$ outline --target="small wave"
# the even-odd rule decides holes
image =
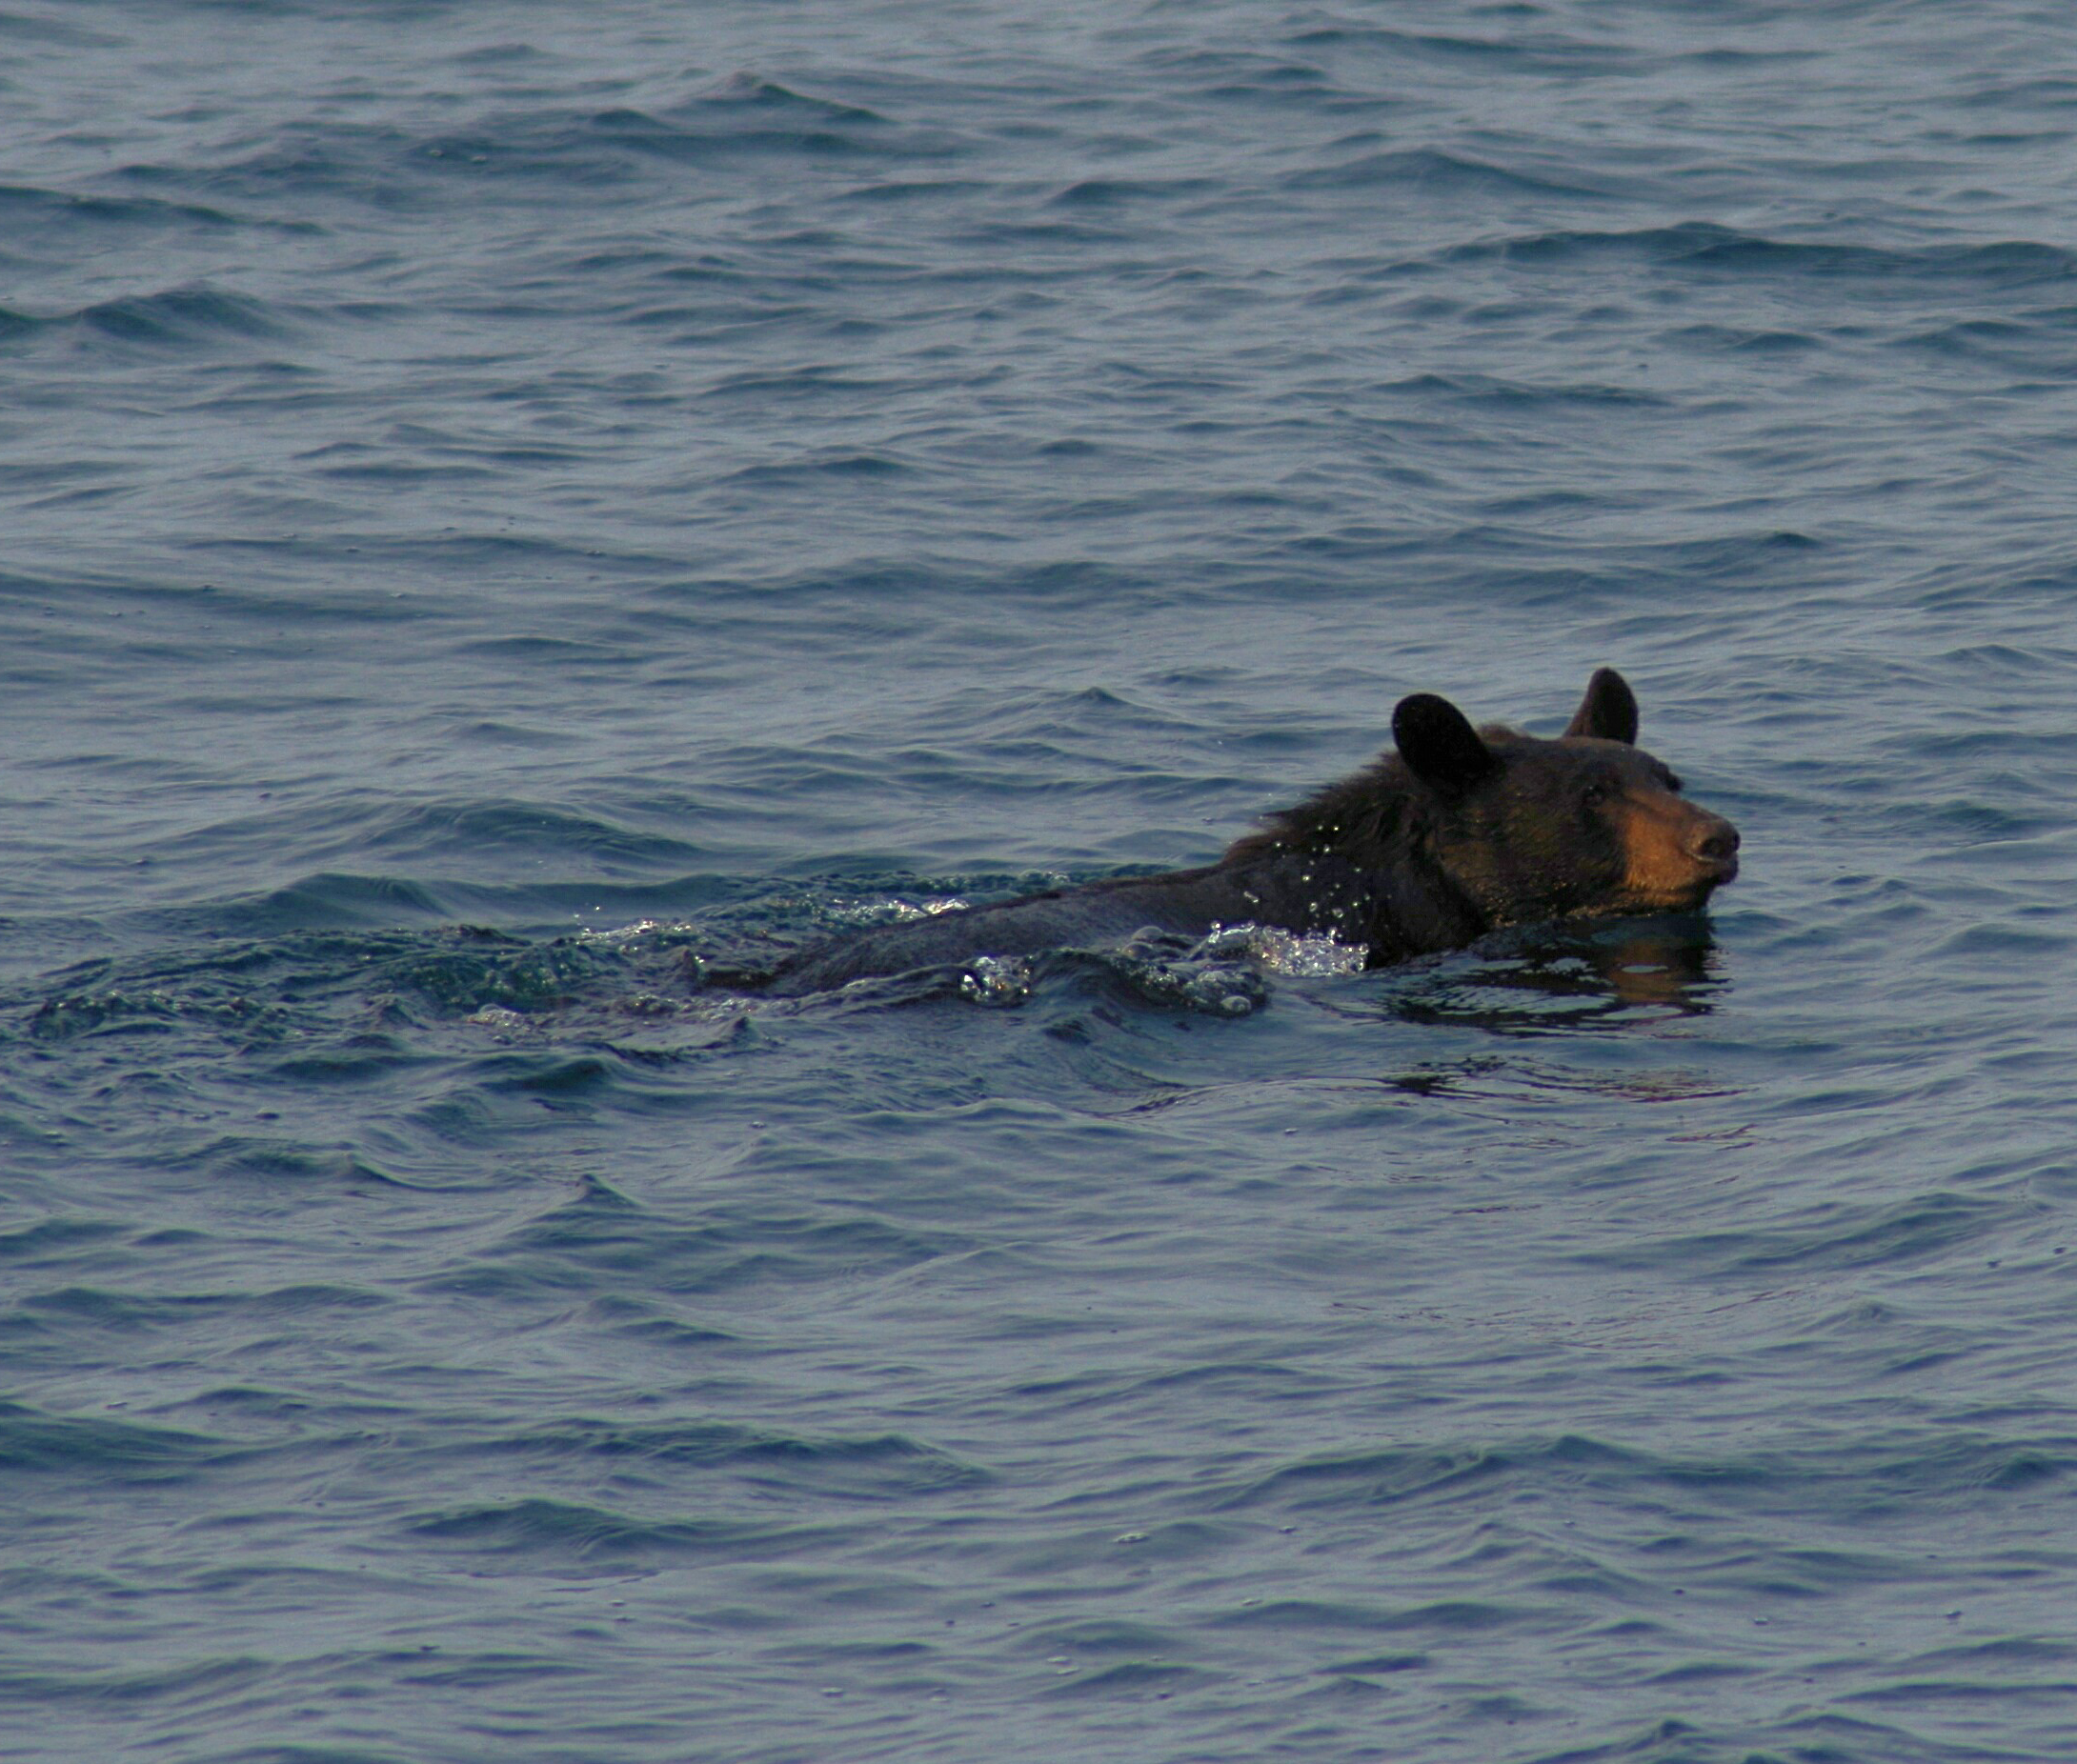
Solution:
[[[415,866],[445,852],[466,853],[474,869],[502,853],[564,863],[575,855],[600,865],[647,869],[687,864],[698,855],[696,848],[667,835],[643,832],[574,809],[548,802],[471,799],[425,802],[395,810],[360,836],[358,846]]]
[[[1465,243],[1443,249],[1435,261],[1463,263],[1490,260],[1549,261],[1620,254],[1687,268],[1784,272],[1834,278],[1909,283],[1914,279],[1956,280],[1999,287],[2016,287],[2077,274],[2077,251],[2031,241],[1897,248],[1823,240],[1785,240],[1702,221],[1670,226],[1609,231],[1563,229]]]
[[[1469,1633],[1545,1626],[1550,1614],[1537,1607],[1508,1602],[1463,1599],[1441,1600],[1408,1607],[1364,1602],[1296,1598],[1266,1601],[1220,1616],[1220,1626],[1242,1629],[1291,1629],[1325,1634],[1349,1632],[1371,1635],[1411,1630],[1427,1631],[1439,1641]]]
[[[422,1514],[405,1521],[405,1529],[413,1539],[501,1554],[542,1558],[542,1572],[556,1572],[569,1561],[617,1563],[661,1557],[776,1560],[823,1547],[842,1534],[834,1528],[714,1519],[646,1519],[596,1506],[534,1497],[507,1504],[472,1505]]]
[[[91,333],[120,343],[170,350],[199,348],[231,340],[275,339],[292,329],[258,301],[200,286],[103,302],[80,311],[68,321]]]
[[[175,991],[144,987],[85,989],[61,992],[38,1003],[29,1020],[29,1034],[40,1041],[70,1041],[87,1037],[165,1032],[205,1022],[219,1027],[247,1028],[257,1009],[243,999],[197,999],[180,996]]]
[[[56,1416],[18,1404],[0,1402],[0,1468],[13,1473],[52,1473],[68,1475],[110,1474],[123,1480],[152,1480],[179,1477],[225,1450],[221,1442],[202,1435],[93,1416]]]
[[[530,1221],[439,1276],[442,1289],[490,1295],[556,1293],[591,1293],[633,1275],[679,1294],[706,1294],[762,1287],[778,1290],[900,1271],[967,1247],[954,1235],[900,1228],[867,1216],[800,1217],[786,1213],[684,1224],[624,1200],[607,1208],[582,1197]]]
[[[1823,338],[1805,331],[1706,324],[1678,328],[1663,333],[1664,340],[1703,350],[1731,354],[1785,354],[1825,348]]]
[[[545,1464],[618,1464],[624,1469],[664,1465],[722,1471],[754,1487],[779,1487],[844,1499],[873,1499],[974,1486],[990,1479],[981,1468],[903,1434],[889,1433],[848,1437],[790,1433],[720,1422],[645,1426],[575,1420],[554,1423],[489,1440],[473,1438],[438,1452],[474,1466],[488,1459],[519,1458]]]
[[[1679,1269],[1683,1278],[1719,1277],[1770,1271],[1813,1273],[1867,1267],[1901,1266],[1941,1257],[2001,1233],[2025,1214],[2023,1205],[2012,1200],[1933,1192],[1900,1201],[1827,1208],[1824,1219],[1807,1225],[1675,1235],[1580,1253],[1580,1261],[1605,1267]]]
[[[1199,95],[1223,101],[1283,103],[1316,105],[1326,95],[1344,96],[1316,60],[1292,58],[1252,47],[1240,50],[1200,44],[1179,44],[1147,53],[1142,65],[1186,78]]]
[[[124,1235],[128,1228],[111,1222],[66,1217],[50,1217],[0,1233],[0,1263],[11,1263],[28,1270],[68,1258],[82,1246]]]
[[[197,1150],[168,1161],[222,1175],[277,1183],[285,1180],[356,1193],[416,1190],[427,1186],[378,1168],[350,1148],[315,1146],[288,1138],[249,1134],[224,1134]]]
[[[1170,1696],[1220,1682],[1221,1674],[1199,1666],[1164,1660],[1132,1660],[1119,1662],[1087,1674],[1063,1676],[1051,1694],[1060,1697],[1105,1696]]]
[[[1590,1489],[1632,1502],[1675,1493],[1684,1503],[1704,1496],[1720,1507],[1757,1513],[1800,1513],[1821,1497],[1829,1511],[1863,1520],[1915,1511],[1931,1501],[2014,1494],[2067,1481],[2077,1469],[2068,1439],[2003,1437],[1976,1431],[1925,1429],[1846,1443],[1755,1445],[1715,1455],[1664,1454],[1575,1434],[1460,1447],[1385,1448],[1304,1459],[1216,1493],[1213,1511],[1266,1505],[1292,1511],[1377,1509],[1494,1496],[1492,1484],[1512,1490]],[[1892,1565],[1808,1560],[1795,1572],[1826,1582],[1907,1573]]]
[[[134,1714],[171,1699],[192,1710],[215,1697],[252,1697],[278,1669],[274,1662],[254,1655],[193,1659],[175,1665],[96,1667],[73,1671],[37,1672],[8,1668],[0,1681],[0,1694],[15,1704],[26,1694],[56,1704],[72,1703],[98,1710]],[[342,1754],[328,1748],[317,1755],[299,1748],[292,1764],[393,1764],[394,1754]],[[240,1764],[291,1764],[283,1754],[258,1754],[242,1751],[235,1755]]]
[[[1622,71],[1635,66],[1641,52],[1626,46],[1517,30],[1503,37],[1482,37],[1336,22],[1297,30],[1285,41],[1301,50],[1374,54],[1395,64],[1425,62],[1455,70],[1468,67],[1482,75],[1549,72],[1572,75]]]
[[[124,197],[54,190],[24,186],[0,186],[0,228],[13,229],[71,222],[113,227],[196,225],[208,228],[233,228],[248,224],[239,217],[207,205],[145,197]]]
[[[1426,401],[1441,395],[1462,404],[1528,411],[1546,410],[1560,411],[1570,406],[1657,408],[1671,403],[1665,396],[1637,388],[1612,384],[1529,384],[1474,372],[1442,373],[1428,371],[1377,387],[1382,395],[1408,395]]]
[[[122,47],[124,37],[90,30],[78,24],[33,17],[24,13],[0,14],[0,38],[25,44],[52,44],[73,49],[107,49]]]
[[[1340,1507],[1351,1503],[1384,1506],[1458,1493],[1473,1484],[1482,1484],[1499,1473],[1505,1460],[1487,1449],[1390,1448],[1306,1460],[1286,1466],[1225,1493],[1214,1503],[1219,1511],[1268,1502],[1304,1508],[1319,1504]]]
[[[328,928],[394,927],[400,920],[446,918],[441,903],[421,885],[393,877],[319,872],[284,886],[232,904],[217,921],[226,929],[246,936]]]
[[[443,162],[459,171],[528,176],[588,174],[592,177],[635,170],[647,160],[701,166],[745,155],[808,159],[880,158],[896,150],[896,143],[866,136],[861,116],[838,108],[770,111],[752,107],[733,115],[727,107],[734,101],[722,98],[684,109],[678,120],[634,109],[612,109],[578,119],[558,116],[510,119],[494,130],[439,137],[421,145],[418,158]]]
[[[1200,177],[1151,178],[1132,179],[1110,177],[1080,180],[1062,189],[1050,199],[1053,206],[1070,209],[1110,209],[1146,201],[1159,201],[1210,192],[1221,187],[1213,180]]]
[[[694,101],[696,106],[722,106],[793,116],[808,116],[830,121],[889,127],[889,119],[871,110],[804,93],[749,70],[737,70],[707,88]]]
[[[945,156],[959,150],[958,141],[941,131],[896,123],[865,108],[815,97],[756,77],[742,75],[660,110],[568,106],[512,110],[477,116],[465,128],[418,134],[393,125],[301,122],[277,127],[260,150],[210,166],[134,164],[122,172],[131,184],[174,183],[293,211],[299,228],[313,225],[302,216],[320,204],[345,202],[392,212],[423,210],[462,184],[481,198],[540,201],[556,189],[573,194],[630,185],[673,168],[749,169],[760,163],[832,162],[873,166]]]
[[[892,478],[912,473],[916,468],[885,452],[842,449],[817,451],[797,459],[754,465],[731,472],[721,481],[747,486],[810,489],[827,480]]]
[[[2050,325],[1974,317],[1916,331],[1896,340],[1895,348],[1933,357],[1971,363],[1986,363],[2008,369],[2028,365],[2030,357],[2043,372],[2052,372],[2060,384],[2063,369],[2063,353],[2067,345],[2067,320]]]
[[[166,1058],[229,1054],[276,1080],[303,1086],[352,1086],[409,1068],[418,1056],[399,1030],[507,1013],[516,1025],[589,1001],[615,1013],[614,1034],[625,1032],[625,1018],[676,1013],[676,998],[652,999],[655,988],[673,989],[684,934],[663,927],[625,938],[533,940],[466,928],[420,932],[369,931],[333,913],[333,930],[299,928],[282,936],[217,941],[183,953],[135,963],[93,962],[35,980],[16,992],[22,1033],[38,1043],[118,1042],[154,1036],[170,1044]],[[402,1179],[328,1149],[231,1139],[214,1142],[207,1155],[233,1167],[356,1182],[397,1182]],[[728,1036],[729,1022],[713,1023],[711,1007],[694,1026],[705,1042]]]
[[[889,382],[879,376],[820,364],[808,364],[803,366],[728,371],[700,391],[699,397],[711,400],[744,399],[761,406],[776,401],[805,404],[830,398],[844,400],[875,396],[887,391]]]
[[[1340,190],[1401,188],[1422,195],[1499,193],[1536,196],[1597,197],[1608,193],[1590,185],[1564,181],[1434,149],[1402,149],[1374,152],[1335,165],[1315,167],[1290,173],[1280,181],[1282,188],[1293,190]]]
[[[494,1006],[525,1015],[565,1005],[578,990],[607,972],[618,972],[622,966],[617,950],[563,939],[535,943],[479,934],[467,945],[451,944],[388,963],[382,979],[430,1002],[444,1012],[462,1016]]]
[[[415,170],[452,176],[565,181],[585,185],[616,181],[657,162],[682,166],[721,165],[745,158],[887,161],[941,155],[949,145],[938,137],[899,125],[868,109],[808,95],[754,75],[739,75],[660,110],[623,106],[584,112],[557,110],[514,112],[488,119],[469,130],[430,137],[412,144],[407,158]]]
[[[22,1301],[26,1311],[60,1317],[69,1324],[118,1331],[164,1328],[240,1313],[297,1317],[329,1311],[382,1308],[388,1301],[376,1293],[346,1288],[311,1285],[279,1288],[272,1291],[187,1295],[154,1295],[77,1285],[44,1292]]]

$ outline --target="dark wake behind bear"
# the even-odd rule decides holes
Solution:
[[[1331,936],[1364,950],[1371,969],[1466,944],[1500,927],[1566,916],[1693,909],[1736,875],[1739,834],[1729,822],[1681,798],[1679,779],[1636,745],[1636,697],[1616,672],[1599,670],[1563,737],[1538,740],[1494,724],[1477,731],[1448,700],[1427,693],[1405,697],[1392,717],[1396,752],[1267,820],[1207,867],[1052,891],[856,933],[810,949],[787,961],[767,982],[772,992],[791,995],[940,965],[1076,946],[1115,945],[1146,929],[1196,937],[1243,923]]]

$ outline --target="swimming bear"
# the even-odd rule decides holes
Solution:
[[[1330,936],[1364,950],[1368,969],[1465,945],[1500,927],[1568,916],[1695,909],[1737,874],[1740,835],[1727,820],[1682,799],[1680,779],[1637,746],[1638,702],[1621,674],[1600,669],[1563,736],[1538,740],[1497,724],[1476,729],[1448,699],[1422,692],[1401,699],[1391,721],[1396,751],[1291,808],[1269,815],[1210,865],[1142,877],[1099,881],[852,933],[798,952],[768,976],[729,976],[783,995],[977,958],[1026,954],[1060,947],[1118,944],[1146,929],[1196,937],[1245,923]]]

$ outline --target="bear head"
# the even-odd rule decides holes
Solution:
[[[1740,835],[1726,819],[1688,802],[1669,768],[1635,745],[1639,719],[1635,697],[1619,673],[1604,668],[1594,675],[1568,728],[1558,739],[1536,739],[1496,725],[1477,730],[1452,703],[1433,694],[1412,694],[1398,705],[1392,724],[1400,760],[1418,798],[1420,837],[1431,859],[1495,926],[1572,915],[1694,909],[1737,874]]]

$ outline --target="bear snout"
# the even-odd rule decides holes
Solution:
[[[1728,820],[1664,792],[1645,792],[1626,798],[1615,822],[1624,866],[1623,894],[1633,908],[1685,908],[1699,905],[1717,888],[1737,878],[1739,835]]]
[[[1725,872],[1722,879],[1727,881],[1735,876],[1741,837],[1736,828],[1721,816],[1698,811],[1696,824],[1690,832],[1687,842],[1688,851],[1699,861],[1716,866]]]

